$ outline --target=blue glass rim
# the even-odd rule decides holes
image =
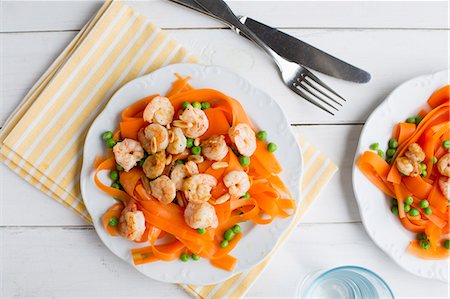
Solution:
[[[346,266],[341,266],[330,269],[325,271],[316,277],[314,279],[306,288],[308,290],[317,282],[324,278],[325,276],[330,274],[331,273],[338,272],[342,270],[356,270],[364,272],[376,279],[380,282],[389,293],[393,299],[395,297],[391,289],[385,281],[385,280],[380,277],[379,275],[372,271],[366,268],[365,268],[358,266],[348,265]]]

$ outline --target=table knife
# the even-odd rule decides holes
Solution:
[[[259,22],[249,17],[243,16],[239,20],[255,33],[255,34],[277,53],[287,59],[325,74],[348,81],[359,83],[365,83],[370,81],[371,75],[367,72],[343,61],[312,46],[296,38],[276,29]],[[176,3],[203,13],[215,18],[223,22],[220,18],[212,14],[193,0],[169,0]],[[239,30],[235,29],[237,33],[242,35]]]

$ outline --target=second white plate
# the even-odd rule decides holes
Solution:
[[[356,152],[355,161],[353,165],[353,186],[362,220],[368,234],[379,247],[404,269],[414,274],[424,277],[449,282],[449,260],[425,260],[407,253],[406,249],[410,241],[415,238],[415,234],[408,232],[390,212],[391,199],[386,196],[366,178],[356,165],[356,161],[362,153],[369,149],[370,143],[379,142],[382,150],[386,148],[394,127],[397,123],[417,114],[421,108],[426,106],[426,101],[433,92],[449,83],[449,70],[434,74],[415,78],[404,83],[395,89],[373,112],[368,119],[362,131]]]

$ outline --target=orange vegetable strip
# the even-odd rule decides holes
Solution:
[[[138,182],[139,182],[144,173],[141,168],[135,167],[130,170],[130,171],[126,172],[124,171],[120,172],[120,182],[122,186],[127,193],[132,196],[134,196],[134,191]]]
[[[376,154],[370,151],[368,151],[363,153],[359,159],[358,158],[357,164],[361,171],[365,174],[368,179],[387,195],[391,197],[395,197],[393,190],[392,184],[388,183],[386,179],[390,169],[390,165],[382,158]]]
[[[123,122],[131,120],[136,120],[136,116],[138,113],[143,111],[151,100],[158,95],[154,94],[156,95],[151,95],[140,100],[131,105],[124,109],[121,116]]]
[[[431,184],[427,183],[424,179],[419,176],[415,177],[405,176],[402,181],[410,192],[416,196],[420,198],[427,198],[429,194],[433,187]]]
[[[118,226],[111,226],[110,227],[109,222],[112,217],[117,217],[119,220],[122,211],[124,207],[122,203],[116,203],[108,209],[102,217],[102,224],[106,231],[112,236],[118,236],[119,234],[118,230]]]
[[[107,186],[102,183],[98,177],[99,172],[103,170],[111,170],[116,169],[116,164],[114,158],[110,158],[102,162],[96,169],[94,176],[94,181],[97,187],[104,192],[109,195],[110,195],[115,198],[122,201],[124,204],[129,203],[127,202],[131,200],[131,197],[125,192],[118,189]]]
[[[425,231],[425,232],[430,242],[431,248],[429,249],[436,250],[438,243],[440,240],[441,234],[442,232],[440,228],[436,226],[433,222],[429,222],[426,224]]]
[[[411,241],[408,247],[408,252],[414,255],[423,259],[427,259],[431,260],[436,259],[444,259],[450,257],[450,250],[446,249],[443,247],[437,247],[435,251],[430,250],[426,250],[422,249],[417,240],[413,240],[415,241]]]
[[[223,111],[217,108],[211,108],[204,110],[204,111],[209,121],[209,126],[207,130],[200,138],[201,140],[205,140],[215,135],[227,135],[230,128],[230,126],[226,117]]]
[[[177,240],[174,241],[170,243],[158,246],[152,246],[152,252],[154,256],[160,260],[167,261],[172,261],[178,259],[185,248],[186,248],[184,244]]]
[[[400,218],[400,220],[403,226],[408,230],[415,233],[419,233],[424,232],[425,226],[426,225],[416,225],[412,223],[411,222],[407,217],[403,217],[405,218]],[[400,206],[399,204],[399,208],[400,210]]]
[[[427,103],[433,108],[437,107],[447,102],[449,102],[450,98],[450,85],[447,85],[437,90],[432,94],[427,102]]]
[[[214,259],[210,260],[210,263],[214,266],[221,269],[228,271],[232,271],[235,267],[237,262],[237,259],[229,255],[225,255],[219,259]]]
[[[129,120],[125,122],[120,122],[120,130],[122,138],[130,138],[136,140],[138,139],[138,134],[139,130],[145,126],[146,122],[141,118],[137,119],[131,120]]]
[[[432,189],[429,194],[428,198],[427,198],[431,206],[435,207],[437,209],[442,212],[444,212],[447,208],[448,201],[447,200],[442,193],[440,189],[438,184],[439,182],[439,178],[436,178]]]
[[[177,75],[178,79],[179,80],[174,81],[171,88],[166,95],[166,97],[170,97],[178,94],[185,88],[191,78],[189,76],[185,78],[179,77]]]
[[[264,141],[257,140],[257,148],[252,157],[251,156],[251,160],[258,160],[258,161],[266,170],[272,174],[279,174],[282,170],[282,168],[275,156],[275,155],[267,150],[267,145]]]
[[[397,139],[398,143],[402,143],[413,135],[415,130],[416,130],[416,125],[414,124],[402,122],[402,123],[397,124],[394,129],[394,133],[393,137]]]

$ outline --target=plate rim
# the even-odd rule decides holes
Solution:
[[[94,221],[94,229],[105,247],[116,256],[149,278],[164,282],[203,285],[220,283],[238,274],[246,271],[257,266],[271,256],[271,255],[279,245],[287,234],[289,234],[289,229],[293,224],[296,218],[300,212],[299,208],[303,199],[301,184],[304,173],[304,162],[303,155],[300,144],[298,142],[297,137],[290,124],[283,108],[275,99],[264,91],[250,83],[248,80],[235,72],[223,66],[188,63],[178,63],[165,66],[145,75],[132,79],[114,92],[101,111],[92,122],[87,130],[86,137],[83,144],[83,161],[80,176],[80,188],[84,204],[86,192],[83,182],[91,177],[86,152],[86,146],[87,140],[92,134],[92,130],[98,119],[104,116],[111,101],[120,91],[135,83],[135,81],[144,80],[164,71],[180,67],[192,67],[205,71],[208,69],[214,69],[228,73],[245,83],[253,92],[257,92],[263,95],[278,107],[291,136],[296,140],[295,147],[298,153],[299,165],[299,171],[297,187],[298,197],[296,201],[297,208],[294,214],[290,216],[286,226],[273,244],[268,252],[254,264],[245,266],[238,272],[227,272],[227,275],[218,279],[209,281],[202,284],[170,279],[165,279],[158,277],[150,276],[128,260],[123,258],[117,253],[109,248],[107,244],[103,239],[102,235],[98,232]],[[89,212],[88,204],[85,204],[88,212]]]
[[[396,259],[394,253],[383,247],[379,241],[379,237],[373,235],[368,226],[369,225],[366,212],[364,214],[363,206],[364,200],[360,198],[357,188],[357,178],[358,172],[363,175],[357,166],[356,163],[362,151],[362,140],[364,135],[371,129],[367,126],[389,102],[393,98],[397,95],[398,91],[416,82],[428,80],[434,81],[436,77],[447,74],[447,80],[449,85],[450,68],[433,73],[414,77],[403,82],[395,87],[382,101],[371,113],[365,122],[360,134],[354,156],[352,167],[352,188],[357,204],[362,223],[366,232],[378,248],[399,266],[408,272],[417,276],[449,283],[450,281],[450,275],[446,279],[435,276],[425,275],[426,272],[417,273],[412,269],[407,267],[400,259]],[[418,258],[416,259],[420,261],[427,261]],[[380,191],[380,195],[386,196]],[[420,106],[415,109],[420,110]],[[425,107],[426,101],[423,104]],[[449,261],[449,259],[443,261]],[[407,254],[406,251],[403,253]]]

